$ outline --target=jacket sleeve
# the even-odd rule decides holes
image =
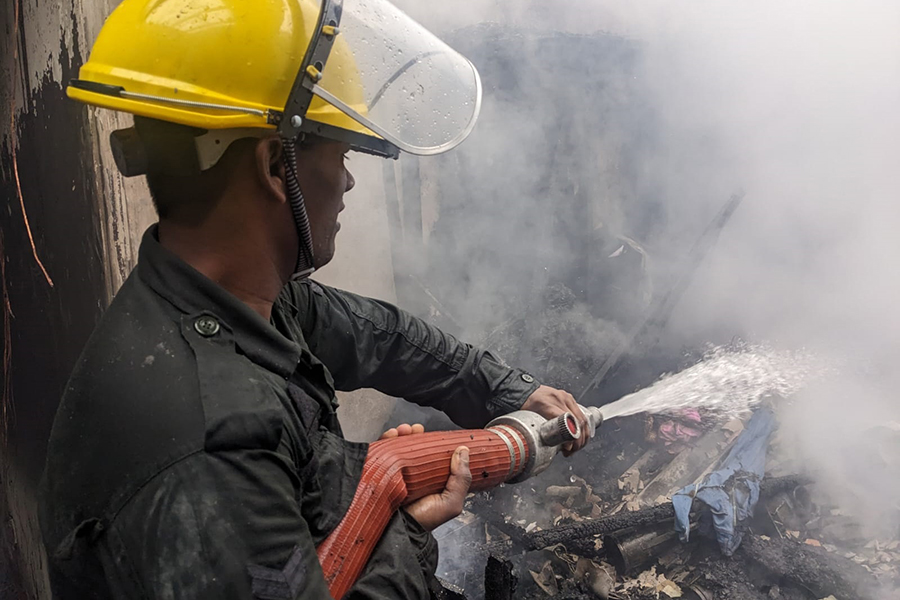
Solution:
[[[302,517],[296,495],[296,473],[290,460],[279,452],[258,450],[232,450],[212,453],[199,452],[167,468],[141,489],[107,528],[106,566],[116,597],[166,600],[183,599],[253,600],[319,600],[330,597],[307,523]],[[430,572],[409,567],[421,554],[428,555],[427,539],[417,539],[418,532],[410,530],[397,515],[381,543],[390,543],[395,554],[388,555],[379,547],[349,597],[360,600],[368,598],[427,599]],[[399,572],[394,570],[391,561],[408,561]]]
[[[438,545],[432,534],[424,530],[414,519],[402,509],[395,514],[381,538],[363,572],[344,600],[383,600],[387,598],[431,598],[430,590],[438,583],[434,575],[437,568],[438,558]]]
[[[539,385],[531,375],[509,367],[491,353],[464,343],[393,305],[308,281],[291,284],[290,291],[304,335],[313,353],[332,373],[337,389],[347,391],[363,388],[374,388],[386,394],[441,410],[461,427],[482,427],[492,418],[518,409]]]

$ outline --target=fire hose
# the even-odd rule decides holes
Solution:
[[[468,446],[472,478],[471,491],[487,490],[506,482],[515,483],[529,478],[545,470],[562,445],[580,438],[581,426],[570,412],[549,420],[529,411],[516,411],[493,420],[485,429],[427,433],[374,442],[370,446],[358,487],[345,516],[335,529],[316,549],[332,598],[339,600],[345,596],[361,573],[394,513],[402,506],[443,490],[450,476],[450,459],[457,446]],[[599,409],[580,407],[588,420],[589,433],[592,437],[603,419]]]

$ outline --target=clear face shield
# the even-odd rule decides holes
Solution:
[[[319,20],[301,70],[294,85],[278,130],[286,136],[309,132],[346,141],[355,149],[379,155],[396,157],[399,150],[418,155],[434,155],[450,150],[462,142],[473,129],[480,110],[482,94],[480,78],[474,65],[386,0],[323,0]],[[340,127],[316,122],[314,117],[304,118],[299,115],[315,115],[334,111],[328,121],[341,123]]]

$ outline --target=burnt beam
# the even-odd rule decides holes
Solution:
[[[561,543],[587,539],[595,536],[608,534],[627,528],[638,528],[658,524],[675,518],[674,509],[670,502],[632,512],[624,512],[596,519],[560,526],[550,529],[528,533],[522,536],[522,546],[527,550],[537,550]],[[767,478],[762,481],[760,488],[761,497],[768,497],[812,482],[808,477],[797,475]]]
[[[518,579],[514,572],[513,564],[510,561],[492,554],[488,558],[484,573],[485,600],[514,600],[516,591],[518,583]]]
[[[787,539],[766,539],[750,534],[744,540],[738,551],[738,555],[782,577],[789,582],[809,590],[817,597],[833,596],[840,600],[873,600],[878,597],[878,584],[874,577],[861,566],[848,559],[821,549]]]

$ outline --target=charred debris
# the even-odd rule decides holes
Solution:
[[[568,462],[560,461],[535,480],[470,497],[463,515],[436,532],[443,552],[440,574],[450,585],[447,597],[493,600],[502,599],[586,598],[793,599],[800,600],[885,598],[883,590],[894,588],[900,580],[900,539],[868,539],[854,520],[829,504],[827,493],[821,492],[813,476],[786,469],[792,462],[779,455],[785,449],[776,429],[766,441],[767,472],[758,485],[758,501],[745,519],[735,518],[734,534],[740,538],[733,548],[723,548],[721,534],[710,528],[710,507],[695,499],[689,515],[688,541],[679,533],[672,496],[711,477],[733,452],[752,418],[708,423],[698,441],[674,451],[651,434],[661,426],[660,417],[630,417],[604,431],[598,445],[588,447]],[[731,501],[741,495],[733,493],[747,473],[737,472],[722,486]]]
[[[569,459],[559,459],[537,478],[469,497],[464,514],[435,532],[442,550],[438,575],[447,582],[442,597],[494,600],[691,598],[749,600],[881,600],[900,584],[900,532],[875,538],[832,500],[828,488],[792,456],[791,441],[783,439],[778,425],[780,408],[792,400],[774,397],[750,413],[725,417],[696,410],[613,419],[601,428],[597,440]],[[550,285],[538,314],[492,332],[491,346],[519,361],[535,360],[530,367],[549,384],[573,390],[588,382],[618,347],[611,343],[604,354],[587,342],[584,323],[589,320],[569,286]],[[703,349],[674,351],[651,335],[618,337],[618,343],[631,345],[584,402],[598,406],[649,384],[667,372],[678,371],[703,359]],[[887,427],[871,438],[873,455],[890,458],[900,442],[900,432]],[[429,422],[426,415],[426,429],[446,427],[448,423]],[[648,330],[636,320],[632,330]],[[650,302],[645,315],[656,314]],[[409,420],[408,412],[395,420]]]

